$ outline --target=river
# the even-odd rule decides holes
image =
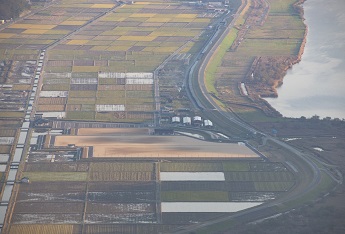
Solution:
[[[345,0],[308,0],[303,4],[304,10],[305,23],[308,27],[307,41],[301,62],[288,71],[283,84],[278,90],[278,98],[267,98],[266,100],[285,117],[293,117],[298,118],[302,116],[309,117],[317,115],[322,118],[327,117],[345,119]]]

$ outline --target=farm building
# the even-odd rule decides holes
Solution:
[[[180,123],[181,119],[180,121],[180,117],[176,116],[172,117],[172,123]]]
[[[213,123],[209,120],[204,120],[204,126],[207,127],[213,127]]]
[[[194,116],[193,119],[193,124],[196,126],[200,126],[202,123],[202,118],[199,116]]]
[[[183,124],[187,125],[191,125],[191,118],[189,117],[183,117]]]

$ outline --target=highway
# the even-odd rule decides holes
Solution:
[[[232,220],[238,223],[246,223],[261,219],[285,212],[291,209],[286,203],[296,201],[316,188],[321,183],[321,172],[315,161],[310,158],[313,157],[298,150],[284,142],[258,131],[254,128],[238,118],[232,113],[225,110],[217,104],[212,96],[206,89],[204,76],[207,65],[221,43],[234,25],[241,9],[234,16],[231,23],[225,28],[220,27],[216,30],[224,30],[215,42],[214,40],[217,36],[210,40],[203,51],[191,66],[188,75],[187,87],[190,98],[194,104],[194,106],[202,111],[204,115],[212,121],[226,134],[230,135],[236,130],[249,136],[253,134],[260,134],[265,140],[264,142],[270,141],[279,146],[290,154],[284,155],[281,161],[296,175],[297,181],[295,185],[291,190],[272,202],[264,203],[263,205],[236,213],[225,217],[189,226],[176,231],[175,233],[188,233],[202,229],[208,226]],[[216,31],[215,35],[220,34]]]

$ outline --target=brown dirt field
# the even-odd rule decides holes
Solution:
[[[65,105],[40,105],[37,107],[37,111],[64,111],[65,109]]]
[[[66,99],[68,98],[59,98],[61,97],[55,98],[45,98],[41,97],[40,99],[39,97],[39,105],[61,105],[66,103]]]
[[[197,157],[217,158],[221,157],[228,158],[255,158],[260,157],[246,147],[235,144],[221,143],[215,143],[197,140],[192,138],[181,136],[125,136],[111,136],[57,136],[55,140],[55,146],[66,146],[69,144],[74,144],[78,146],[94,146],[94,151],[93,156],[96,157],[172,157],[176,158],[183,157]]]
[[[74,66],[94,66],[94,61],[92,60],[74,60]]]
[[[47,62],[47,66],[50,67],[50,66],[54,67],[55,66],[71,66],[73,65],[72,61],[66,60],[68,61],[62,60],[51,60]]]
[[[81,128],[79,129],[78,130],[78,135],[81,136],[110,136],[129,135],[148,135],[149,131],[147,128],[136,128],[138,129],[130,128],[119,128],[113,129],[93,128]]]

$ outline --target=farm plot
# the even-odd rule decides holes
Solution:
[[[43,98],[39,98],[39,104],[44,105],[64,105],[66,102],[67,98],[58,97],[56,98],[47,98],[41,97]],[[63,89],[58,89],[61,90]]]
[[[90,167],[89,178],[90,181],[149,181],[153,179],[153,163],[91,163]]]
[[[218,206],[224,203],[227,206],[231,206],[238,202],[244,203],[253,202],[257,204],[274,199],[295,184],[294,180],[281,164],[275,163],[269,163],[265,165],[260,162],[254,161],[233,160],[181,161],[157,163],[147,162],[127,162],[119,160],[115,162],[107,161],[76,162],[66,163],[27,163],[24,169],[24,175],[28,176],[32,181],[29,185],[25,184],[20,185],[16,204],[11,222],[13,227],[23,224],[74,224],[87,223],[88,228],[97,232],[119,229],[130,230],[126,225],[130,225],[134,228],[141,223],[148,225],[158,221],[156,212],[162,201],[167,207],[175,202],[191,205],[190,203],[199,203],[205,208],[211,202]],[[194,212],[186,212],[178,213],[170,211],[162,213],[163,224],[159,226],[163,229],[168,227],[164,225],[187,225],[191,222],[200,222],[213,218],[219,217],[226,214],[218,211],[214,213],[198,210]],[[232,180],[215,181],[161,181],[160,186],[156,186],[155,180],[159,178],[155,172],[158,168],[165,173],[225,173],[226,179],[231,176]],[[81,129],[81,135],[92,134],[93,130]],[[156,226],[143,226],[141,230],[156,230]],[[115,135],[119,134],[122,130],[114,131],[107,130],[108,134]],[[103,136],[101,143],[107,142]],[[265,174],[265,176],[256,176],[259,174]],[[77,176],[80,172],[83,176]],[[94,132],[99,135],[99,131]],[[112,225],[108,223],[117,223]],[[124,139],[122,135],[120,139]]]
[[[240,146],[237,144],[227,144],[202,141],[183,136],[167,136],[163,138],[158,136],[148,136],[144,137],[140,136],[129,136],[125,138],[117,136],[105,136],[101,137],[97,136],[56,136],[55,146],[66,146],[69,144],[73,143],[79,146],[86,146],[93,145],[94,149],[93,157],[138,157],[153,158],[170,157],[174,158],[181,157],[186,157],[221,158],[242,159],[246,158],[255,159],[259,159],[258,155],[257,155],[247,147]],[[149,148],[146,146],[150,144]]]
[[[26,202],[25,202],[16,203],[14,210],[14,213],[46,213],[49,209],[49,213],[82,213],[83,208],[84,204],[82,203],[72,203],[62,202],[58,203],[54,202],[50,203],[50,202],[39,203],[33,202],[34,203]]]
[[[156,223],[156,214],[154,213],[146,213],[136,212],[134,213],[121,213],[101,214],[86,214],[85,221],[85,222],[90,223],[102,223],[106,224],[111,223],[130,223],[134,224],[141,223]]]
[[[88,201],[95,202],[147,202],[152,202],[156,200],[155,197],[155,192],[153,191],[115,191],[107,192],[109,191],[105,192],[89,192],[88,195]]]
[[[82,214],[80,212],[79,214],[75,213],[68,214],[58,213],[14,213],[11,220],[13,224],[76,224],[81,222],[82,218]]]
[[[59,2],[60,4],[52,5],[45,9],[37,12],[9,26],[0,32],[0,48],[6,47],[5,51],[0,50],[0,59],[26,60],[36,60],[40,50],[53,43],[57,40],[72,32],[108,9],[114,6],[114,4],[82,4]],[[74,17],[78,15],[83,13],[83,17]],[[88,12],[92,9],[93,13]],[[102,7],[106,5],[108,7]]]
[[[161,172],[167,171],[179,171],[198,172],[208,172],[206,171],[215,172],[222,171],[222,167],[221,163],[208,163],[186,162],[166,163],[162,162],[160,168]]]
[[[163,223],[167,224],[182,225],[187,225],[191,223],[200,223],[209,220],[215,219],[223,216],[227,214],[228,213],[195,213],[191,212],[187,213],[181,213],[175,212],[177,213],[170,212],[172,213],[162,213],[162,217]]]
[[[21,122],[20,120],[4,119],[0,119],[0,127],[3,129],[8,128],[12,129],[13,127],[13,129],[17,128],[21,126]]]
[[[40,182],[31,181],[30,186],[26,186],[24,185],[20,186],[20,191],[23,192],[29,192],[27,193],[34,192],[32,193],[37,192],[42,193],[40,192],[53,193],[59,193],[63,188],[63,191],[68,192],[75,192],[86,191],[86,183],[84,182],[61,181]]]
[[[154,182],[153,181],[147,182],[134,182],[122,181],[120,182],[101,182],[103,183],[95,182],[89,182],[89,188],[88,188],[90,192],[105,191],[103,192],[112,191],[154,191],[156,186]]]
[[[149,203],[98,203],[100,202],[95,203],[89,202],[87,206],[87,210],[86,211],[87,213],[96,214],[103,214],[124,213],[148,213],[155,212],[156,206],[155,204]]]
[[[244,161],[194,162],[192,163],[188,162],[165,162],[160,164],[161,194],[161,198],[162,202],[211,202],[209,201],[222,202],[230,201],[233,202],[262,202],[269,201],[278,197],[283,192],[290,190],[295,185],[295,179],[293,175],[283,164],[279,163]],[[226,180],[210,181],[212,176],[202,177],[201,173],[223,173]],[[193,179],[186,174],[181,180],[178,173],[189,173],[199,175],[197,179]],[[169,179],[165,178],[169,172]],[[174,179],[174,173],[176,174]]]
[[[280,193],[270,192],[231,192],[231,201],[251,201],[255,202],[259,201],[260,202],[272,200],[278,197]]]
[[[94,172],[90,172],[89,176],[89,180],[92,181],[149,181],[153,179],[152,172],[138,172],[134,171],[130,172],[126,171],[122,172],[113,172],[109,171],[103,172],[96,171]]]
[[[31,181],[85,181],[87,178],[87,173],[85,172],[24,172],[24,176],[29,177]]]
[[[91,172],[98,171],[109,171],[113,172],[120,171],[152,171],[153,169],[153,163],[102,163],[104,162],[96,163],[96,162],[90,164],[90,170]]]
[[[226,180],[231,181],[283,181],[281,182],[289,181],[293,181],[294,177],[292,173],[288,172],[224,172]]]
[[[278,192],[282,192],[287,191],[293,187],[295,183],[294,181],[287,181],[285,182],[255,182],[255,187],[256,191],[265,191]]]
[[[136,78],[118,79],[113,80],[99,76],[102,73],[133,73],[152,72],[170,55],[186,44],[203,42],[206,38],[199,37],[211,21],[211,18],[203,14],[201,9],[194,9],[184,4],[174,3],[172,8],[171,3],[159,2],[159,4],[152,2],[144,3],[136,2],[132,4],[122,6],[91,23],[86,27],[70,36],[63,42],[48,51],[48,62],[44,69],[48,73],[71,73],[72,77],[79,73],[83,74],[80,78],[90,77],[93,83],[76,83],[74,79],[66,83],[62,83],[58,86],[45,84],[43,90],[79,91],[83,92],[91,90],[97,92],[96,100],[76,99],[70,95],[67,100],[66,115],[67,119],[81,119],[122,122],[152,122],[155,105],[153,92],[145,92],[153,90],[153,79],[140,79]],[[100,113],[95,106],[94,113],[88,114],[82,111],[84,105],[112,105],[124,104],[126,109],[121,113],[105,112]],[[90,16],[84,16],[88,18],[76,17],[60,22],[58,30],[71,30],[71,26],[79,26],[90,20]],[[126,95],[121,97],[110,97],[101,91],[104,90],[124,90]],[[194,53],[198,51],[190,52],[191,46],[184,46],[184,53]],[[45,75],[44,79],[49,83],[57,82],[52,80]],[[92,4],[83,3],[81,11]],[[49,111],[47,107],[42,107],[42,111]],[[88,106],[86,110],[91,110],[92,106]],[[126,92],[136,90],[143,92]],[[63,109],[56,107],[53,111]],[[64,10],[69,9],[66,3]]]
[[[16,133],[16,130],[14,129],[4,129],[2,128],[0,133],[0,137],[14,137]]]
[[[24,202],[83,202],[85,199],[85,191],[79,192],[63,192],[57,193],[59,192],[52,193],[42,192],[37,191],[33,192],[21,192],[18,194],[17,201]]]
[[[88,164],[86,163],[56,163],[52,164],[48,163],[27,163],[25,166],[25,171],[31,171],[31,172],[35,171],[39,171],[60,172],[84,172],[88,170]]]
[[[133,224],[129,225],[123,224],[86,224],[85,227],[85,234],[94,234],[115,233],[129,234],[136,233],[145,234],[160,233],[160,232],[164,233],[174,229],[178,227],[173,225],[151,224],[137,224],[133,225]]]
[[[19,234],[23,233],[30,234],[41,234],[45,233],[56,234],[71,234],[80,233],[81,231],[81,227],[77,225],[43,225],[29,224],[21,225],[17,224],[19,225],[11,225],[10,229],[9,234]]]
[[[156,208],[156,204],[150,203],[101,203],[97,202],[97,203],[88,202],[86,213],[85,222],[90,223],[154,223],[156,219],[156,215],[155,212]]]

